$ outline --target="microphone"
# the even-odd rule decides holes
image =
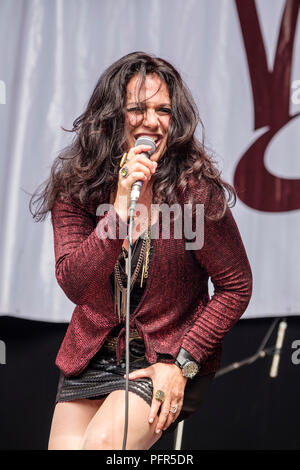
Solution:
[[[137,202],[139,198],[141,190],[143,183],[143,181],[136,181],[132,186],[131,194],[130,199],[129,214],[133,216],[134,210],[135,212]],[[144,155],[149,158],[155,153],[156,149],[156,145],[154,141],[151,137],[147,136],[142,136],[137,139],[135,143],[135,147],[139,145],[147,145],[152,147],[151,151],[141,153],[141,155]]]
[[[284,318],[284,320],[280,322],[278,329],[277,337],[273,359],[270,371],[270,377],[274,378],[277,377],[278,373],[278,369],[280,357],[281,352],[284,338],[286,329],[287,327],[287,323]]]

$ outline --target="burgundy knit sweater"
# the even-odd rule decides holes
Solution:
[[[203,248],[196,250],[187,250],[184,237],[177,239],[171,229],[169,238],[162,238],[160,229],[159,237],[154,240],[153,256],[145,291],[139,304],[130,318],[130,328],[136,328],[144,339],[146,350],[146,359],[151,363],[156,362],[156,353],[169,354],[175,359],[181,347],[190,353],[201,366],[200,375],[215,372],[220,365],[222,339],[242,315],[249,302],[252,289],[252,276],[246,253],[237,227],[229,207],[220,221],[212,221],[205,218]],[[119,232],[126,233],[127,224],[120,218],[112,205],[102,217],[96,216],[94,211],[70,199],[57,198],[52,210],[52,218],[57,281],[67,296],[76,306],[56,359],[56,364],[65,376],[77,375],[83,370],[104,342],[107,336],[118,323],[118,316],[114,313],[113,294],[110,276],[120,253],[124,238],[119,238]],[[189,202],[192,195],[194,203],[203,204],[206,213],[211,192],[207,182],[190,182],[182,198],[181,203]],[[118,336],[117,357],[119,361],[125,348],[125,327]],[[209,299],[208,282],[209,276],[214,286],[214,295]],[[218,202],[212,198],[210,213],[218,209]],[[116,238],[114,238],[112,226],[116,228]]]

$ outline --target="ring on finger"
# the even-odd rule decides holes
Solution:
[[[121,168],[120,172],[121,176],[125,178],[128,176],[129,171],[127,165],[125,165]]]
[[[162,403],[164,401],[165,397],[165,393],[161,390],[157,390],[155,394],[155,399],[160,402]]]
[[[178,408],[178,404],[177,404],[173,406],[172,406],[169,411],[171,413],[175,414],[177,412]]]

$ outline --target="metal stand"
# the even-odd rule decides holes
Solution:
[[[286,318],[281,319],[277,317],[272,323],[256,352],[251,356],[243,360],[231,364],[218,370],[216,374],[215,373],[215,378],[219,377],[234,370],[236,370],[243,366],[253,364],[257,360],[265,357],[268,355],[273,355],[273,359],[272,364],[270,371],[270,377],[277,377],[278,365],[285,332],[287,325]],[[174,445],[174,450],[181,450],[182,438],[183,435],[184,421],[181,421],[178,425],[175,432]],[[268,348],[265,347],[273,331],[280,320],[281,320],[278,330],[277,337],[276,345]]]

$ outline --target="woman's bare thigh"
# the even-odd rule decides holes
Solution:
[[[84,434],[88,425],[101,406],[105,399],[105,398],[94,400],[84,399],[80,399],[67,402],[60,402],[56,404],[53,416],[49,440],[48,449],[51,450],[79,450],[81,447]]]
[[[125,394],[124,390],[118,390],[109,394],[88,425],[83,442],[83,449],[88,450],[121,450],[123,443],[125,416]],[[129,392],[128,429],[126,445],[126,450],[130,450],[149,449],[159,439],[160,435],[155,434],[155,428],[158,420],[157,416],[152,424],[148,422],[150,407],[142,398],[133,392]]]

